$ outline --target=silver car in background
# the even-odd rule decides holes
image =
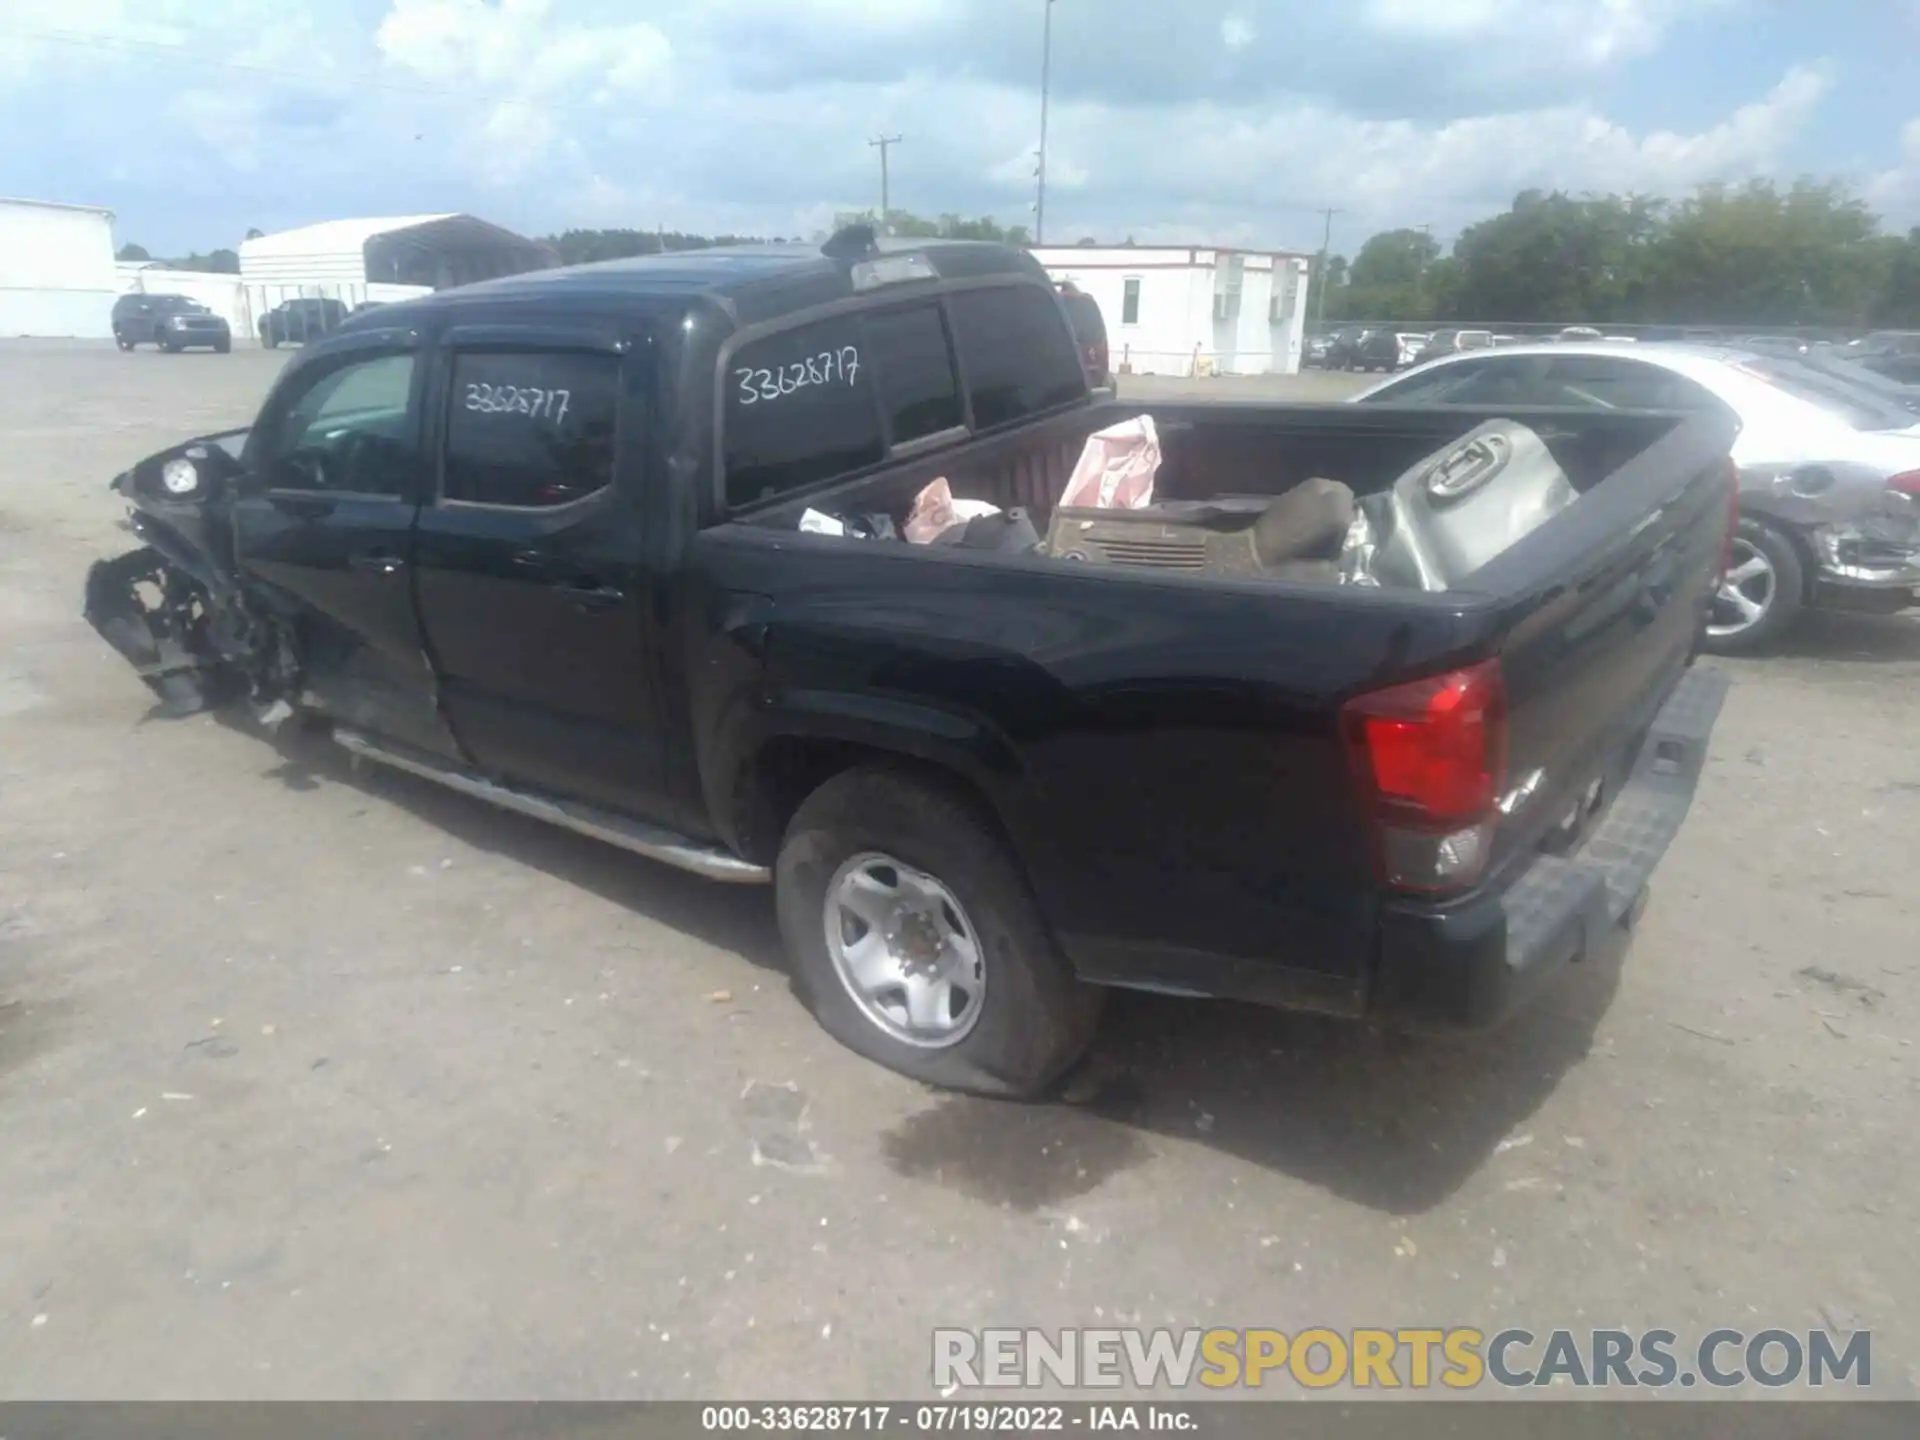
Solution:
[[[1821,607],[1889,614],[1920,603],[1920,418],[1879,390],[1791,357],[1687,344],[1556,341],[1438,359],[1362,391],[1354,403],[1460,404],[1478,408],[1529,405],[1668,410],[1731,408],[1743,426],[1732,453],[1739,477],[1740,514],[1730,565],[1709,617],[1707,648],[1723,653],[1749,653],[1781,635],[1805,607]]]

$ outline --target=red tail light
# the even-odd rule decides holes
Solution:
[[[1920,470],[1893,475],[1887,482],[1888,489],[1916,498],[1920,500]]]
[[[1350,757],[1376,830],[1383,875],[1390,885],[1421,891],[1448,890],[1471,884],[1483,871],[1492,839],[1498,797],[1504,784],[1507,721],[1504,682],[1498,661],[1491,661],[1363,695],[1347,703],[1342,716]]]
[[[1732,553],[1739,520],[1739,477],[1737,465],[1729,458],[1726,469],[1728,485],[1727,514],[1719,576],[1723,577],[1732,569]]]

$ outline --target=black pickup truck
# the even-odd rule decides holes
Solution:
[[[797,989],[824,1027],[854,1049],[915,1078],[987,1093],[1035,1094],[1090,1042],[1104,985],[1234,998],[1428,1028],[1482,1028],[1625,922],[1689,806],[1723,683],[1692,664],[1728,537],[1732,422],[1702,414],[1527,411],[1579,498],[1453,587],[1438,591],[1076,563],[1025,549],[911,543],[885,533],[937,476],[957,495],[1048,518],[1091,432],[1147,413],[1163,443],[1155,499],[1284,495],[1311,478],[1367,495],[1487,417],[1455,407],[1124,404],[1092,393],[1059,298],[1031,257],[988,244],[879,242],[855,233],[822,246],[715,250],[512,276],[355,316],[285,368],[252,427],[175,445],[114,479],[142,545],[89,574],[86,615],[173,711],[244,701],[270,722],[298,714],[358,754],[722,882],[771,883]],[[808,526],[807,515],[883,517],[868,529]]]

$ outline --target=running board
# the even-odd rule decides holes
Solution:
[[[359,732],[336,726],[332,738],[352,755],[409,773],[503,809],[564,828],[715,881],[748,885],[769,883],[771,876],[769,869],[746,861],[717,846],[705,844],[652,825],[565,800],[506,786],[417,753],[395,749]]]

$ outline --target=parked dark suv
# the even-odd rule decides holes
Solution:
[[[287,342],[304,342],[315,339],[336,328],[348,317],[347,307],[336,298],[302,297],[285,301],[268,312],[258,323],[261,342],[270,349]]]
[[[113,306],[111,326],[119,349],[130,350],[140,343],[152,343],[165,352],[173,352],[192,347],[208,347],[223,353],[231,350],[231,330],[226,320],[195,300],[176,294],[134,294],[121,295]]]
[[[1381,328],[1365,331],[1355,348],[1350,368],[1361,371],[1379,370],[1390,373],[1400,368],[1403,362],[1403,352],[1399,332],[1389,329]]]

